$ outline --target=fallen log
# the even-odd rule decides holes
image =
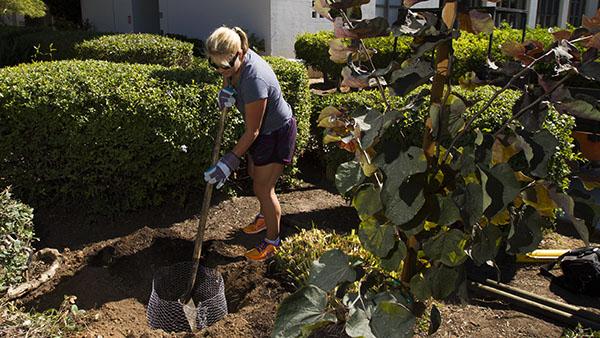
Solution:
[[[6,301],[14,300],[21,297],[27,293],[38,288],[42,284],[53,278],[60,266],[60,254],[57,249],[45,248],[38,251],[33,254],[32,261],[36,261],[43,260],[52,262],[50,266],[47,270],[40,274],[38,278],[22,283],[14,287],[10,287],[2,298]]]

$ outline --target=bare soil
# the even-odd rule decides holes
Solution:
[[[223,274],[229,313],[223,320],[194,335],[182,333],[172,334],[147,327],[145,308],[151,292],[153,273],[160,267],[191,259],[196,228],[195,215],[200,208],[200,200],[184,206],[175,205],[132,213],[116,217],[89,217],[84,210],[38,210],[35,221],[41,241],[40,247],[57,247],[63,255],[64,262],[54,279],[25,297],[22,301],[33,309],[42,310],[58,306],[66,295],[76,295],[79,308],[87,310],[90,319],[80,337],[161,337],[182,336],[217,337],[269,337],[272,331],[277,305],[292,291],[277,278],[268,262],[252,263],[243,259],[243,253],[258,242],[262,235],[245,235],[239,230],[252,219],[258,209],[258,201],[250,195],[228,199],[220,198],[211,208],[205,237],[203,264],[216,268]],[[537,318],[496,300],[475,297],[468,304],[440,303],[443,323],[436,337],[559,337],[564,328],[546,318]],[[279,194],[283,212],[282,234],[284,238],[298,231],[299,227],[309,228],[313,226],[345,233],[358,227],[358,218],[354,210],[338,195],[324,188],[305,183],[301,188]],[[582,306],[600,309],[600,300],[573,295],[561,290],[551,289],[548,281],[537,274],[538,265],[515,265],[509,279],[510,284],[544,296]],[[543,248],[571,248],[583,246],[582,241],[553,233],[546,236],[542,244]],[[342,330],[334,328],[320,336],[344,337]]]

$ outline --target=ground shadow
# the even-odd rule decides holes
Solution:
[[[147,304],[152,288],[153,277],[156,271],[162,267],[173,265],[177,263],[189,261],[192,256],[194,243],[190,241],[176,238],[156,238],[150,246],[131,255],[119,257],[113,256],[115,252],[108,247],[101,250],[94,256],[90,257],[87,265],[74,275],[64,277],[52,291],[30,302],[28,306],[39,311],[59,307],[65,295],[77,295],[77,303],[80,308],[88,310],[100,307],[106,303],[134,297],[142,304]],[[207,241],[204,246],[205,250],[201,264],[210,263],[209,267],[215,267],[219,265],[225,265],[244,259],[239,257],[227,257],[211,250],[211,241]]]
[[[600,310],[600,297],[596,297],[580,294],[576,294],[569,291],[558,285],[555,281],[551,281],[550,285],[550,289],[553,293],[561,298],[566,302],[573,305],[581,306],[586,307],[595,308]],[[600,314],[598,317],[600,318]]]
[[[122,237],[130,234],[144,227],[155,228],[166,228],[191,218],[200,212],[203,194],[203,190],[198,190],[190,193],[187,200],[180,203],[174,201],[168,202],[159,207],[153,207],[110,215],[99,215],[83,207],[63,208],[36,208],[34,221],[36,234],[41,240],[35,244],[37,248],[49,247],[61,249],[68,248],[72,250],[84,247],[92,243],[96,243],[104,240]],[[229,197],[216,191],[210,205],[216,205]]]

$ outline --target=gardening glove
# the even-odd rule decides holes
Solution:
[[[236,101],[234,96],[236,93],[235,89],[233,87],[229,86],[220,90],[218,94],[218,101],[219,107],[220,109],[229,108],[233,107]]]
[[[230,175],[234,171],[238,168],[240,163],[240,159],[232,152],[228,152],[218,161],[216,165],[212,166],[204,172],[204,178],[207,183],[212,184],[216,184],[216,188],[219,189],[225,182]]]

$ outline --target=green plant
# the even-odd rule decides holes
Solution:
[[[10,190],[7,188],[0,192],[0,294],[4,292],[8,287],[17,285],[25,280],[25,273],[28,267],[29,258],[33,251],[32,245],[35,239],[33,225],[33,209],[26,205],[12,198]]]
[[[600,338],[600,331],[596,331],[589,329],[584,329],[579,323],[575,329],[568,328],[564,330],[561,337],[564,338]]]
[[[77,30],[70,30],[60,31],[42,27],[32,27],[14,28],[0,27],[0,37],[3,42],[0,46],[0,67],[10,66],[33,61],[42,61],[72,59],[76,57],[74,46],[87,39],[91,39],[101,35],[101,33],[90,32]]]
[[[333,323],[342,324],[350,337],[406,337],[414,335],[416,316],[422,316],[423,304],[432,298],[442,300],[454,294],[465,296],[467,278],[464,263],[469,260],[478,266],[494,260],[501,249],[514,255],[534,250],[541,240],[543,227],[559,212],[587,244],[590,230],[600,222],[600,210],[584,187],[568,194],[551,181],[549,163],[559,144],[556,134],[545,123],[552,114],[567,114],[600,121],[600,104],[597,99],[570,92],[564,85],[571,77],[580,76],[600,81],[597,59],[600,46],[600,10],[594,19],[584,18],[585,28],[555,34],[555,41],[546,49],[541,41],[505,42],[500,49],[511,59],[499,66],[491,65],[490,73],[498,75],[485,81],[472,74],[460,84],[470,88],[493,82],[501,84],[485,102],[470,99],[453,88],[453,42],[463,30],[490,33],[494,30],[492,15],[468,10],[449,0],[441,3],[441,15],[425,12],[408,12],[405,20],[392,27],[382,18],[360,20],[358,7],[368,1],[315,1],[315,11],[334,22],[335,46],[341,46],[341,38],[352,38],[354,49],[334,48],[331,55],[348,62],[342,70],[343,84],[357,89],[378,88],[385,110],[365,108],[349,111],[330,106],[322,110],[318,118],[319,126],[325,128],[324,142],[335,142],[354,155],[353,159],[340,165],[336,173],[336,187],[340,193],[350,196],[361,221],[358,232],[362,245],[381,259],[383,268],[401,273],[400,284],[354,292],[345,285],[367,282],[370,274],[361,275],[361,265],[339,250],[326,251],[312,266],[308,284],[281,302],[275,322],[274,337],[306,336],[316,328]],[[389,32],[413,37],[410,58],[382,69],[375,68],[361,39],[369,37],[388,36]],[[492,104],[512,87],[521,91],[515,102],[501,101],[511,113],[496,126],[494,113],[490,114],[492,126],[486,126],[485,114]],[[405,116],[415,116],[424,106],[428,107],[419,144],[397,127],[405,122]],[[435,332],[441,323],[439,310],[434,304],[431,309],[429,334]],[[405,106],[399,108],[392,106],[385,87],[390,87],[395,95],[406,96]],[[417,88],[432,79],[431,89]],[[436,56],[433,65],[426,57],[432,53]],[[333,313],[327,306],[335,303]],[[454,22],[461,17],[459,28]],[[418,1],[404,2],[411,6]]]
[[[87,203],[96,211],[110,212],[160,204],[165,198],[184,201],[190,188],[203,186],[202,169],[209,165],[215,125],[219,115],[216,98],[220,85],[218,74],[210,70],[206,60],[197,60],[188,68],[168,68],[158,65],[124,64],[88,60],[84,61],[65,61],[29,64],[0,69],[0,159],[0,187],[12,184],[15,188],[15,195],[32,205],[63,203]],[[306,71],[300,64],[277,58],[269,59],[280,79],[284,95],[293,108],[298,122],[297,150],[301,154],[309,137],[310,100]],[[222,149],[230,149],[237,138],[243,131],[243,119],[240,114],[230,113]]]
[[[88,320],[86,311],[79,309],[75,302],[76,296],[66,296],[58,309],[49,309],[41,313],[33,311],[26,311],[11,302],[0,304],[0,335],[7,337],[30,337],[34,338],[61,337],[74,334],[85,329],[85,322]]]
[[[298,233],[285,239],[282,243],[274,258],[279,269],[287,274],[297,288],[307,285],[309,280],[309,273],[313,262],[326,252],[333,249],[338,249],[347,255],[352,256],[359,260],[363,261],[368,270],[376,270],[389,277],[397,277],[396,275],[387,273],[380,267],[380,259],[361,246],[358,235],[354,232],[347,235],[343,235],[332,232],[328,232],[315,228],[309,230],[303,229]]]
[[[159,64],[165,66],[177,66],[186,67],[191,64],[193,57],[193,44],[180,41],[163,36],[150,34],[118,34],[116,35],[106,35],[84,41],[75,46],[75,51],[79,59],[91,59],[118,62],[149,64]]]
[[[318,127],[319,113],[329,106],[340,107],[345,111],[356,111],[367,107],[382,111],[386,109],[385,104],[381,99],[380,93],[376,90],[364,90],[359,92],[341,93],[335,93],[324,95],[312,94],[313,112],[311,116],[311,134],[314,135],[308,149],[317,153],[321,160],[326,166],[329,179],[333,180],[336,168],[342,163],[350,160],[353,156],[347,152],[340,151],[340,147],[335,143],[323,144],[323,129]],[[568,178],[571,173],[568,163],[579,158],[573,150],[571,131],[574,126],[574,118],[568,115],[560,114],[554,109],[550,109],[542,129],[550,131],[559,141],[558,151],[551,158],[549,168],[550,172],[549,179],[563,188],[568,187]],[[421,122],[428,113],[427,108],[429,103],[426,97],[418,109],[406,112],[399,123],[391,127],[390,132],[384,134],[382,144],[388,141],[402,142],[412,145],[417,146],[421,143],[425,126]],[[493,132],[499,129],[504,121],[510,117],[512,113],[511,107],[520,96],[520,92],[516,90],[507,90],[500,95],[496,102],[492,103],[473,123],[473,127],[478,128],[485,132]],[[474,104],[466,110],[466,116],[472,116],[490,99],[499,88],[494,86],[482,86],[472,90],[455,87],[452,91]],[[391,107],[403,107],[406,103],[406,97],[392,96],[388,98]],[[426,85],[416,89],[413,94],[431,87]]]
[[[296,57],[303,60],[306,65],[310,66],[324,74],[325,81],[330,82],[336,82],[340,79],[340,75],[343,65],[335,63],[331,59],[328,51],[330,47],[329,43],[333,38],[333,33],[328,31],[323,31],[316,33],[306,33],[299,35],[296,39],[294,46]],[[392,60],[403,59],[409,53],[410,49],[407,39],[403,38],[398,39],[396,53],[393,49],[393,36],[379,37],[369,39],[365,39],[365,45],[369,48],[377,49],[377,53],[373,57],[373,61],[377,67],[386,67]],[[347,44],[348,40],[343,42]]]
[[[0,15],[9,14],[15,13],[31,17],[43,17],[46,12],[46,6],[42,0],[0,0]]]

